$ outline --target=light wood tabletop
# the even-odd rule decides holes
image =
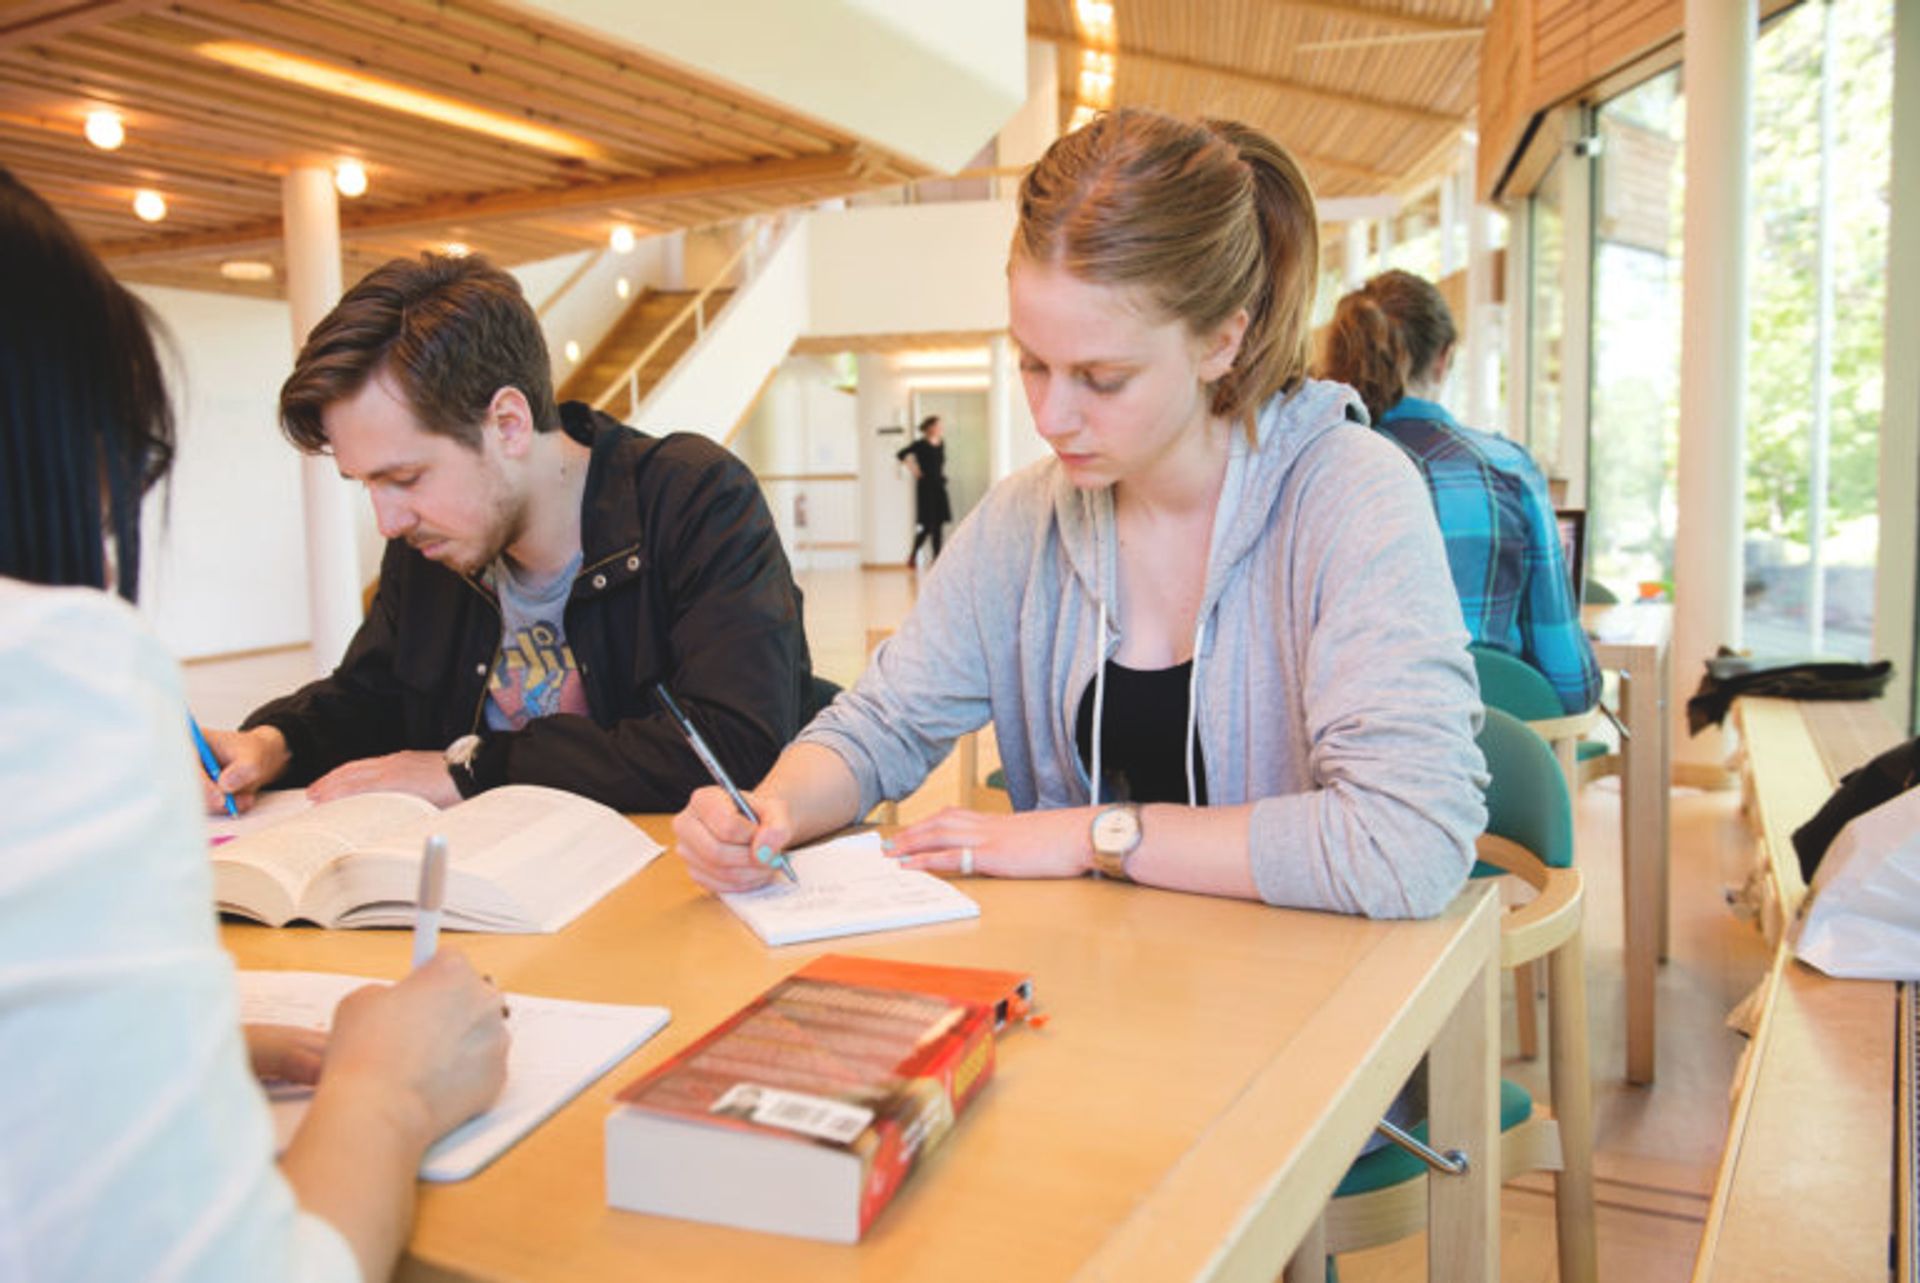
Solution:
[[[1414,923],[1374,922],[1093,881],[965,881],[983,909],[979,920],[781,949],[765,948],[668,853],[558,935],[442,937],[508,990],[575,999],[667,1005],[674,1018],[662,1033],[473,1180],[424,1188],[403,1279],[599,1280],[620,1278],[947,1279],[1271,1279],[1312,1229],[1326,1198],[1421,1055],[1431,1049],[1433,1138],[1477,1156],[1494,1153],[1496,903],[1490,887],[1474,885],[1440,918]],[[602,1126],[615,1093],[816,953],[830,951],[1030,971],[1047,1024],[1002,1035],[995,1078],[858,1246],[829,1245],[611,1210],[604,1199]],[[408,933],[231,926],[223,934],[240,965],[398,976],[408,966]],[[1429,1246],[1437,1280],[1497,1278],[1496,1162],[1476,1162],[1469,1175],[1432,1181],[1436,1231]]]

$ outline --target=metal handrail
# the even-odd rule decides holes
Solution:
[[[636,415],[639,405],[638,374],[690,317],[694,319],[697,337],[703,335],[706,322],[704,307],[710,297],[745,259],[754,252],[758,238],[757,228],[743,242],[698,293],[689,301],[629,364],[591,403],[597,409],[606,409],[624,385],[629,395],[628,419]],[[788,221],[783,215],[774,226],[783,231]]]

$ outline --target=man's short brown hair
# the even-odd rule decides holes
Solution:
[[[279,396],[282,432],[302,451],[322,454],[329,446],[321,416],[327,407],[357,394],[375,374],[387,369],[425,431],[450,436],[477,450],[482,416],[501,387],[515,386],[526,398],[539,431],[554,430],[561,423],[552,388],[549,358],[540,326],[516,279],[478,256],[451,257],[428,253],[416,260],[393,259],[358,282],[311,332]]]

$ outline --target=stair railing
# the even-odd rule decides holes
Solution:
[[[637,416],[641,398],[639,380],[641,372],[673,335],[689,323],[693,325],[696,343],[703,336],[709,319],[708,305],[713,293],[725,286],[737,268],[745,262],[747,269],[740,282],[742,289],[752,280],[759,267],[758,249],[761,239],[761,228],[756,226],[698,293],[686,303],[619,375],[615,376],[591,403],[597,409],[605,410],[624,388],[628,399],[626,420],[630,421]],[[791,222],[783,213],[773,224],[773,239],[783,235]]]

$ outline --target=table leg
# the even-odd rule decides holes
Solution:
[[[1459,1175],[1432,1175],[1428,1182],[1429,1214],[1428,1277],[1436,1283],[1492,1283],[1499,1278],[1499,1207],[1500,1159],[1497,1104],[1498,1058],[1497,1046],[1498,950],[1495,944],[1432,1044],[1428,1056],[1431,1143],[1443,1152],[1457,1148],[1469,1155],[1470,1169]]]
[[[1651,1084],[1654,1078],[1656,972],[1661,949],[1665,872],[1665,728],[1659,724],[1662,704],[1657,668],[1652,662],[1637,662],[1620,673],[1620,693],[1623,721],[1630,735],[1623,745],[1622,794],[1623,823],[1622,834],[1627,1080],[1636,1084]]]

